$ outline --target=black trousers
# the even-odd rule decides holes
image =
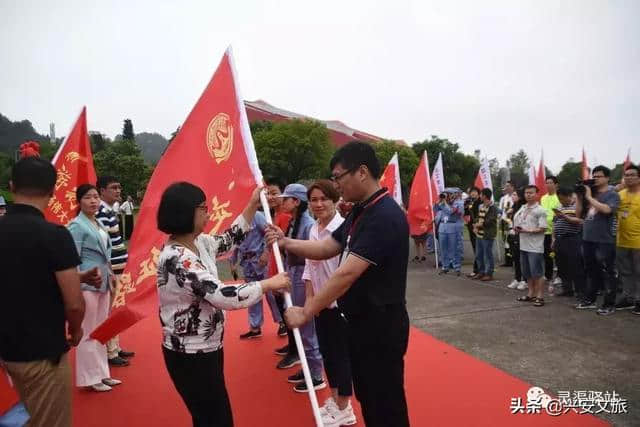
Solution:
[[[214,352],[190,354],[176,352],[163,347],[163,353],[166,367],[176,389],[182,398],[190,413],[194,427],[233,427],[233,418],[230,403],[225,385],[223,369],[224,361],[223,349]]]
[[[558,269],[558,275],[561,279],[563,283],[562,287],[564,291],[574,291],[576,295],[580,298],[584,296],[585,288],[585,274],[582,256],[582,244],[581,233],[571,235],[560,235],[556,237],[555,246],[556,257],[555,258]]]
[[[289,348],[288,353],[291,355],[297,356],[298,352],[297,348],[293,334],[293,332],[287,325],[287,329],[288,346]],[[285,314],[285,303],[283,295],[276,292],[273,293],[276,303],[276,305],[280,314],[281,318],[284,322],[285,317],[284,312]]]
[[[552,280],[553,278],[554,259],[550,256],[551,252],[551,248],[552,236],[549,234],[545,234],[544,243],[544,252],[545,272],[545,276],[548,281]]]
[[[520,259],[520,249],[519,236],[510,234],[507,237],[507,241],[509,244],[510,250],[512,257],[513,264],[515,272],[514,278],[518,281],[522,281],[522,275]]]
[[[347,317],[349,340],[349,351],[355,396],[360,402],[366,427],[402,427],[409,426],[409,419],[404,387],[404,356],[407,350],[409,331],[409,318],[404,304],[393,305],[371,308],[361,315]]]
[[[597,290],[604,289],[605,293],[603,307],[611,307],[615,306],[617,287],[617,281],[615,275],[615,263],[616,249],[614,243],[600,243],[583,241],[583,250],[585,267],[587,278],[587,282],[584,299],[585,302],[595,302],[597,298]]]
[[[345,319],[338,308],[322,310],[315,319],[315,325],[320,351],[322,355],[325,369],[330,387],[338,389],[338,395],[347,397],[352,395],[352,378],[348,347],[348,343],[347,324]]]
[[[475,256],[476,250],[476,237],[473,231],[473,226],[469,223],[467,226],[469,236],[472,247]],[[477,262],[475,261],[475,257],[474,255],[473,273],[477,273],[478,271]]]

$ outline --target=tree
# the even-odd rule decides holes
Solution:
[[[146,163],[153,164],[153,165],[157,164],[162,155],[165,151],[168,144],[168,140],[158,133],[141,132],[135,136],[135,142],[140,147],[142,155]]]
[[[328,130],[325,125],[320,122],[311,120],[293,120],[285,122],[276,123],[271,126],[254,125],[253,137],[260,166],[265,176],[274,176],[288,183],[292,183],[306,179],[315,179],[328,176],[328,165],[334,149],[330,142]]]
[[[121,139],[107,145],[105,149],[95,154],[94,160],[97,176],[110,175],[118,178],[123,188],[123,195],[131,195],[136,197],[139,192],[144,192],[149,179],[152,173],[153,168],[145,163],[140,149],[133,140]]]
[[[100,132],[96,132],[90,131],[89,134],[91,149],[94,155],[99,152],[105,149],[107,145],[112,141]]]
[[[8,190],[9,186],[8,185],[11,175],[11,170],[13,166],[14,162],[12,157],[5,153],[0,152],[0,190]]]
[[[520,149],[517,153],[511,155],[507,163],[508,167],[509,167],[512,174],[514,173],[523,174],[527,175],[530,167],[530,160],[528,156],[524,150]]]
[[[467,155],[459,151],[459,144],[450,142],[447,138],[443,139],[433,134],[431,138],[414,144],[412,147],[419,159],[426,149],[429,158],[430,170],[432,170],[439,154],[442,153],[443,157],[443,166],[445,177],[446,186],[456,186],[465,189],[472,186],[479,169],[480,164],[478,159],[471,155]]]
[[[123,129],[122,138],[126,140],[134,140],[135,136],[131,119],[125,119],[124,122]]]
[[[560,186],[566,187],[573,188],[577,181],[581,179],[582,175],[582,162],[572,162],[570,161],[565,163],[562,167],[560,172],[557,176]]]
[[[381,166],[381,172],[382,172],[395,152],[398,152],[398,158],[400,173],[401,186],[403,195],[407,196],[410,185],[416,170],[419,163],[419,158],[411,147],[400,145],[393,141],[384,140],[374,144],[373,146]],[[403,200],[407,201],[407,198],[403,196]]]

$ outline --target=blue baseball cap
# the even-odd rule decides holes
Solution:
[[[283,193],[277,197],[283,198],[292,197],[304,202],[308,202],[307,195],[307,188],[301,184],[296,183],[287,185]]]

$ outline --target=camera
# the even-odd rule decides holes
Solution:
[[[574,192],[579,195],[584,195],[585,191],[584,186],[588,186],[589,187],[593,190],[595,185],[595,180],[593,179],[588,179],[584,180],[578,180],[574,187]]]

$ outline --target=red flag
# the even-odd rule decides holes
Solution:
[[[388,189],[389,193],[400,206],[403,206],[399,169],[398,156],[395,152],[384,171],[380,179],[380,186]]]
[[[77,186],[87,183],[95,185],[97,181],[87,128],[86,107],[84,107],[70,132],[54,157],[52,162],[57,172],[57,180],[54,190],[54,195],[50,200],[45,215],[47,220],[56,223],[65,225],[76,216],[78,206],[75,195]]]
[[[5,374],[1,368],[0,371],[0,417],[19,402],[19,398],[15,390],[11,386],[8,380],[8,378]]]
[[[412,182],[407,214],[411,235],[421,235],[432,230],[434,219],[433,211],[434,197],[437,191],[433,182],[430,178],[428,156],[425,150]]]
[[[538,168],[535,179],[535,184],[538,188],[538,196],[539,198],[546,194],[547,194],[546,183],[546,174],[544,162],[542,154]]]
[[[156,268],[158,257],[167,236],[157,229],[156,215],[162,193],[170,184],[180,181],[187,181],[202,188],[207,196],[207,203],[210,207],[210,220],[205,228],[205,232],[212,234],[225,230],[243,210],[258,182],[262,182],[262,176],[257,163],[257,159],[242,98],[239,93],[230,49],[228,49],[209,83],[198,101],[158,164],[148,185],[131,241],[128,262],[119,284],[114,303],[114,310],[108,319],[90,335],[103,343],[110,338],[150,314],[157,313],[156,282]]]
[[[584,180],[589,179],[590,172],[588,167],[587,162],[586,156],[584,148],[582,150],[582,179]]]
[[[485,158],[482,162],[476,178],[474,182],[474,186],[475,186],[481,190],[485,188],[490,188],[493,192],[492,180],[491,176],[490,169],[487,159]]]
[[[631,164],[630,153],[630,149],[629,149],[623,165],[623,172],[625,171],[627,167]]]

